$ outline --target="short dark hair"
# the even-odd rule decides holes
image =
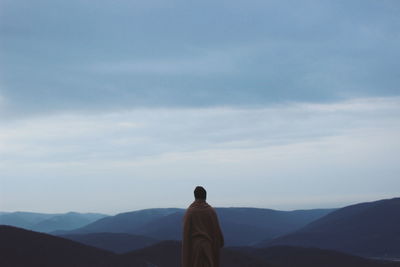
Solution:
[[[196,199],[200,199],[205,200],[206,198],[207,193],[205,189],[201,186],[197,186],[194,191],[195,200]]]

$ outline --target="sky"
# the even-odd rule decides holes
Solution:
[[[339,207],[355,203],[399,196],[400,146],[400,2],[396,0],[242,1],[147,0],[143,1],[122,0],[108,1],[68,0],[0,0],[0,211],[69,212],[100,212],[110,214],[146,208],[165,207],[186,207],[192,202],[194,186],[202,185],[207,189],[209,204],[221,207],[258,207],[284,210]]]

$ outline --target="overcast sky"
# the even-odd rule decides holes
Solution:
[[[400,180],[400,2],[396,0],[244,1],[118,0],[114,1],[62,0],[0,0],[0,211],[66,212],[70,211],[114,213],[152,207],[186,207],[192,200],[192,191],[196,185],[204,185],[208,191],[210,205],[218,206],[247,206],[282,209],[337,207],[359,202],[399,196]]]

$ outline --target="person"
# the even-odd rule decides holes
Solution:
[[[206,201],[207,192],[203,187],[197,186],[194,191],[195,200],[188,208],[185,214],[183,221],[182,255],[182,267],[219,267],[219,250],[224,246],[224,238],[221,230],[216,212]]]

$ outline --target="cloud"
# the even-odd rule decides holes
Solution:
[[[3,116],[5,115],[8,108],[8,102],[5,96],[3,95],[1,89],[0,92],[0,121],[6,117],[7,116]]]
[[[396,1],[365,1],[361,7],[355,1],[344,4],[333,1],[307,1],[302,4],[291,1],[219,2],[171,1],[167,3],[156,1],[147,4],[125,1],[114,3],[102,1],[93,6],[81,1],[56,2],[47,0],[35,4],[25,0],[12,1],[2,1],[3,14],[0,19],[2,42],[0,46],[3,92],[8,101],[7,115],[40,114],[59,111],[174,107],[172,108],[232,106],[265,106],[276,103],[295,102],[325,102],[357,98],[398,96],[399,77],[396,57],[400,41],[397,31],[400,22],[397,18],[398,5]]]
[[[244,56],[239,54],[241,49],[231,49],[232,51],[210,51],[191,58],[175,58],[162,60],[158,59],[144,60],[137,60],[117,62],[96,63],[88,67],[87,70],[102,74],[117,74],[156,75],[173,75],[177,76],[186,75],[192,75],[196,76],[200,75],[219,74],[233,74],[239,70],[238,58]]]
[[[119,210],[139,208],[161,205],[154,199],[169,199],[165,206],[181,206],[186,203],[182,191],[191,191],[194,184],[203,184],[213,192],[220,192],[213,199],[218,206],[240,205],[269,207],[269,202],[280,208],[301,208],[282,199],[288,196],[297,197],[304,207],[316,207],[315,199],[322,197],[325,206],[342,205],[350,199],[368,200],[366,196],[395,196],[394,188],[398,188],[398,159],[400,124],[400,100],[396,98],[380,98],[376,99],[359,99],[322,105],[298,103],[261,108],[143,109],[138,109],[98,114],[70,113],[7,121],[0,124],[0,168],[2,175],[0,180],[4,193],[5,203],[19,203],[27,206],[25,199],[37,199],[29,205],[56,208],[34,197],[35,194],[52,195],[68,210],[78,206],[88,210],[98,210],[99,205],[107,212]],[[81,204],[63,201],[71,191]],[[85,203],[88,192],[95,203]],[[174,197],[165,195],[167,186]],[[6,209],[17,209],[17,204],[11,205]]]
[[[5,98],[1,93],[0,91],[0,108],[2,108],[5,103]]]
[[[360,196],[387,195],[398,186],[393,174],[399,171],[393,159],[398,158],[399,108],[398,48],[400,44],[397,1],[363,1],[362,6],[358,2],[318,1],[180,1],[98,1],[93,5],[86,1],[51,1],[8,0],[0,2],[0,70],[0,146],[1,194],[8,203],[28,203],[21,195],[26,193],[27,199],[40,201],[31,204],[38,206],[49,201],[45,197],[64,198],[59,202],[68,205],[68,192],[74,191],[79,201],[87,199],[87,192],[97,185],[92,197],[112,210],[127,204],[108,201],[105,196],[138,202],[132,195],[155,204],[154,196],[148,195],[150,185],[160,196],[172,182],[176,194],[204,181],[213,189],[222,192],[218,201],[223,205],[232,201],[231,195],[233,190],[241,203],[255,203],[267,194],[271,197],[266,200],[279,202],[280,194],[302,197],[304,201],[319,199],[306,186],[334,198],[324,185],[346,191],[335,196],[350,199],[356,190]],[[302,195],[297,194],[296,187],[304,189]],[[377,180],[378,175],[385,181],[380,185]],[[345,180],[351,184],[348,188],[342,186]],[[183,202],[177,197],[170,204]],[[243,177],[248,178],[248,184],[243,185]]]
[[[50,161],[84,161],[92,158],[108,160],[132,159],[172,152],[176,153],[215,149],[228,149],[262,147],[290,144],[339,135],[345,135],[354,130],[361,131],[375,129],[397,129],[400,103],[399,98],[378,98],[374,99],[358,99],[328,104],[313,104],[295,103],[288,105],[278,105],[266,108],[237,108],[221,107],[217,108],[161,109],[138,109],[100,114],[62,114],[5,122],[2,126],[0,137],[2,142],[4,159],[20,159],[32,153],[31,161],[42,160],[41,155]]]

